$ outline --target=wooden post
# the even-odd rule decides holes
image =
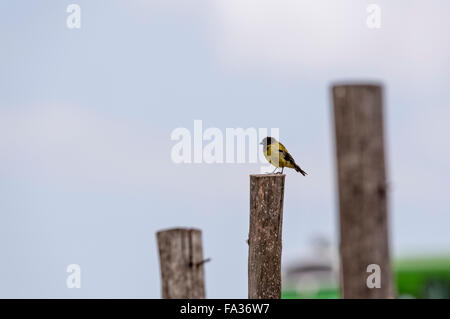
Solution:
[[[262,175],[250,175],[250,226],[249,233],[248,288],[248,297],[251,299],[277,299],[281,298],[281,264],[282,242],[282,228],[283,206],[285,174],[264,174]]]
[[[196,298],[205,298],[203,259],[201,231],[196,229],[176,228],[157,232],[157,240],[159,248],[160,263],[162,283],[162,298],[166,299],[181,298],[195,299]]]
[[[340,231],[341,283],[342,298],[393,298],[393,293],[391,266],[389,248],[388,235],[387,189],[385,166],[383,123],[382,88],[377,85],[335,85],[333,89],[334,111],[339,197]],[[373,264],[379,267],[380,288],[368,288],[367,280],[375,284],[377,271],[367,267]]]

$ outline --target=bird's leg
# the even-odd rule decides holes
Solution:
[[[279,168],[275,167],[274,171],[271,173],[274,174],[275,172],[275,171]]]
[[[281,174],[283,174],[284,168],[285,167],[282,167]]]

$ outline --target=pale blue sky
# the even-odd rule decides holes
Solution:
[[[394,256],[450,253],[450,198],[450,138],[450,43],[447,1],[377,1],[382,10],[382,29],[370,30],[365,26],[367,1],[342,1],[242,0],[136,1],[76,1],[81,7],[81,30],[69,30],[66,26],[66,8],[72,1],[3,1],[0,5],[0,218],[0,297],[125,297],[160,298],[159,270],[155,231],[173,226],[191,226],[203,229],[204,255],[213,259],[206,265],[207,297],[247,297],[248,175],[259,171],[257,164],[210,164],[174,165],[170,158],[172,130],[180,126],[193,130],[193,120],[201,119],[205,128],[279,128],[282,141],[309,174],[306,179],[292,171],[287,174],[284,219],[284,261],[292,260],[307,250],[311,238],[320,234],[337,244],[337,215],[332,124],[329,84],[343,80],[382,81],[385,87],[387,150],[391,192],[391,243]],[[75,262],[82,268],[82,289],[66,289],[66,267]]]

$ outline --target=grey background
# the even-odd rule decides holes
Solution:
[[[205,128],[279,128],[282,141],[309,174],[307,178],[290,171],[286,180],[283,260],[286,264],[310,250],[311,238],[322,236],[337,245],[337,215],[332,124],[329,85],[338,80],[377,80],[385,84],[387,150],[391,191],[391,242],[394,256],[449,253],[450,189],[449,157],[450,45],[448,12],[450,5],[447,1],[377,1],[382,10],[381,29],[371,30],[365,26],[369,1],[223,1],[76,1],[81,7],[81,30],[71,30],[66,27],[68,1],[21,1],[0,2],[0,224],[0,297],[111,298],[115,297],[160,298],[159,269],[155,236],[156,230],[176,226],[191,226],[203,229],[204,255],[213,259],[206,265],[207,297],[247,297],[248,174],[259,172],[260,164],[173,164],[170,158],[170,132],[179,126],[193,130],[193,120],[201,119]],[[66,289],[66,265],[78,263],[82,270],[82,289]]]

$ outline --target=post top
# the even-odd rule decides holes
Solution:
[[[354,82],[348,81],[339,81],[331,84],[331,87],[334,88],[340,87],[351,88],[355,87],[356,88],[369,87],[374,87],[376,88],[383,87],[383,83],[379,81],[359,81],[361,82],[355,81]]]
[[[201,234],[201,230],[196,228],[182,227],[175,227],[173,228],[169,228],[160,230],[156,232],[157,234],[164,233],[169,233],[186,232],[200,232]]]
[[[287,175],[285,174],[277,174],[268,173],[264,174],[250,174],[250,177],[253,178],[257,178],[274,177],[284,177]]]

